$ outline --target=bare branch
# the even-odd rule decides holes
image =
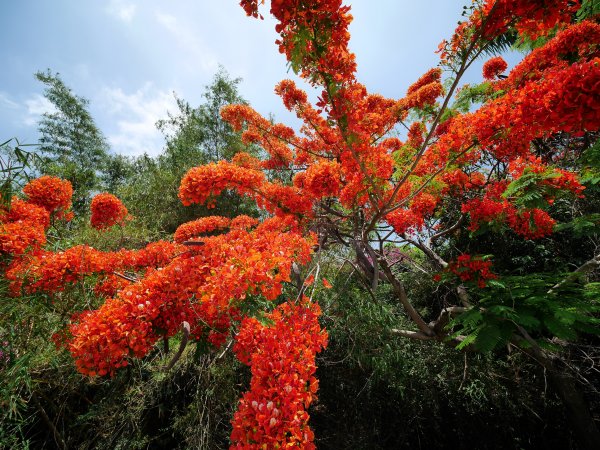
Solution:
[[[436,340],[436,336],[427,335],[421,331],[416,331],[396,329],[392,329],[391,332],[406,337],[413,339],[420,340]]]
[[[169,363],[165,368],[165,371],[169,371],[180,358],[182,355],[188,342],[190,334],[190,324],[186,321],[182,321],[182,333],[183,331],[182,339],[179,346],[177,353],[173,357]]]
[[[130,277],[126,275],[116,272],[112,272],[112,274],[116,276],[131,282],[137,282],[138,280],[136,278]]]
[[[395,294],[409,316],[415,323],[421,331],[423,333],[428,336],[435,336],[434,331],[426,324],[421,316],[410,302],[408,299],[406,292],[402,284],[393,274],[385,259],[381,259],[381,265],[382,269],[388,280],[391,284]]]
[[[572,281],[581,275],[592,271],[599,267],[600,267],[600,253],[591,259],[586,262],[570,274],[563,280],[551,288],[548,292],[548,295],[552,293],[568,282]]]

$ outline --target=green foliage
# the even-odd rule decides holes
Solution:
[[[157,125],[166,137],[166,148],[164,154],[160,158],[161,164],[183,173],[189,168],[193,166],[230,158],[245,147],[241,142],[239,134],[233,131],[230,125],[221,119],[220,112],[222,107],[231,104],[242,104],[247,102],[239,95],[238,88],[241,78],[231,79],[226,71],[221,67],[214,77],[210,85],[206,86],[204,94],[205,102],[195,108],[183,99],[175,97],[179,111],[177,115],[169,114],[168,119],[159,121]]]
[[[505,345],[520,333],[519,327],[523,328],[537,340],[539,345],[545,345],[546,339],[557,338],[571,341],[576,339],[579,333],[600,334],[600,320],[596,316],[600,311],[600,283],[591,283],[583,284],[569,273],[562,276],[542,274],[530,274],[523,276],[512,276],[504,277],[501,282],[490,280],[487,288],[477,292],[478,304],[456,318],[450,325],[454,332],[451,338],[464,337],[458,348],[463,348],[472,344],[480,351],[487,352]],[[525,346],[532,344],[521,339],[521,344]]]
[[[108,154],[105,160],[103,170],[100,176],[100,182],[103,190],[114,194],[118,192],[120,188],[124,188],[133,177],[135,174],[135,162],[134,158],[125,156],[118,154]]]
[[[103,135],[96,125],[88,110],[89,101],[74,94],[65,84],[58,73],[54,74],[49,69],[45,72],[37,72],[34,76],[46,86],[44,96],[54,107],[56,111],[44,113],[39,124],[41,154],[36,168],[40,173],[56,176],[68,180],[72,183],[74,191],[74,209],[80,213],[86,210],[92,191],[99,186],[99,171],[108,156],[108,145]]]
[[[0,203],[5,206],[9,207],[13,195],[19,192],[29,178],[29,175],[36,160],[37,156],[35,152],[29,151],[28,147],[35,147],[31,144],[22,144],[15,138],[6,141],[0,144]]]
[[[600,13],[600,0],[582,0],[580,9],[577,11],[576,16],[578,21],[582,21],[591,18]]]
[[[334,286],[318,293],[323,310],[324,323],[329,333],[329,346],[318,359],[319,399],[311,412],[311,424],[315,429],[317,449],[355,448],[366,449],[411,448],[533,448],[545,440],[540,425],[554,423],[554,438],[566,445],[567,438],[556,402],[542,393],[544,378],[539,367],[517,353],[499,359],[489,354],[463,353],[435,343],[416,341],[399,336],[391,330],[412,327],[393,297],[389,285],[381,284],[373,298],[357,284],[356,275],[348,271],[330,268],[323,273]],[[411,290],[411,298],[422,304],[421,296],[431,299],[433,283],[424,281],[424,275],[402,271],[400,275]],[[488,435],[498,429],[497,437],[492,444]]]
[[[554,229],[558,232],[563,232],[568,231],[574,236],[579,238],[587,236],[592,236],[600,234],[600,213],[593,213],[574,218],[572,221],[565,223],[558,224]]]
[[[485,55],[492,56],[500,55],[509,51],[517,44],[519,38],[518,33],[514,30],[509,30],[508,32],[501,34],[488,43],[485,47],[483,52]]]
[[[596,139],[596,141],[585,150],[580,157],[579,162],[583,168],[582,173],[582,183],[586,184],[588,187],[600,185],[600,139]]]
[[[543,183],[543,181],[559,177],[562,175],[549,168],[544,172],[539,173],[526,168],[521,176],[509,184],[502,196],[505,198],[510,198],[515,205],[526,208],[547,208],[548,204],[546,197],[557,193],[555,189],[548,185]]]
[[[217,215],[232,216],[243,214],[256,215],[256,209],[251,202],[231,192],[225,192],[216,200],[217,208],[209,210],[200,204],[184,207],[178,197],[179,185],[184,174],[192,167],[232,157],[241,150],[254,151],[242,144],[240,135],[221,119],[220,110],[223,106],[233,103],[245,103],[236,89],[241,79],[232,79],[222,68],[215,76],[211,84],[206,87],[204,103],[195,108],[182,99],[177,97],[178,113],[169,115],[168,119],[159,121],[157,125],[165,136],[166,144],[164,152],[156,158],[143,155],[132,161],[123,160],[116,162],[115,174],[122,174],[127,181],[119,181],[112,184],[120,185],[116,192],[133,215],[137,217],[146,228],[154,229],[161,233],[172,233],[182,223],[207,215]]]
[[[458,91],[455,97],[455,100],[451,107],[447,109],[442,117],[442,122],[459,113],[468,113],[473,107],[486,101],[491,98],[495,98],[502,95],[503,91],[495,91],[489,82],[483,82],[483,83],[472,85],[466,85]]]

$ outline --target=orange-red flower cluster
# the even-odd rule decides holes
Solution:
[[[520,35],[525,35],[533,39],[547,34],[555,27],[562,27],[571,22],[572,14],[576,11],[580,4],[579,0],[545,0],[541,2],[537,0],[486,0],[480,13],[476,13],[471,19],[481,28],[485,37],[491,39],[507,31],[509,26],[514,26]]]
[[[174,235],[174,241],[180,243],[207,233],[217,230],[221,230],[230,226],[231,219],[219,216],[208,216],[189,222],[184,223],[178,227]]]
[[[33,222],[39,224],[46,230],[50,225],[50,213],[44,208],[33,203],[15,198],[11,200],[10,210],[5,218],[7,222]]]
[[[80,281],[86,276],[94,274],[105,274],[126,269],[134,270],[152,267],[160,267],[166,264],[178,253],[184,251],[185,247],[164,241],[157,241],[139,250],[122,250],[115,252],[102,252],[88,246],[82,245],[73,247],[61,252],[54,252],[39,250],[12,263],[6,273],[7,279],[11,281],[11,291],[18,296],[22,288],[27,292],[43,291],[50,293],[61,291],[71,284]]]
[[[42,247],[46,242],[46,238],[43,226],[36,223],[28,221],[24,222],[18,221],[19,222],[0,223],[0,255],[7,255],[16,256],[24,254],[29,249]]]
[[[323,161],[311,165],[305,173],[303,186],[313,197],[318,199],[327,196],[336,196],[339,192],[341,183],[340,174],[340,167],[338,163],[334,161]]]
[[[242,195],[255,193],[260,186],[265,182],[265,177],[263,173],[257,170],[247,169],[225,161],[192,168],[186,174],[182,180],[179,192],[179,197],[184,205],[188,206],[194,203],[206,204],[209,207],[214,207],[214,200],[224,189],[235,189]]]
[[[482,70],[483,78],[487,80],[491,80],[495,79],[498,75],[503,73],[507,68],[508,66],[506,62],[502,57],[498,56],[490,59],[484,63]]]
[[[231,436],[232,448],[239,449],[283,448],[298,447],[305,449],[314,449],[314,434],[308,424],[309,415],[306,410],[316,397],[318,382],[314,375],[316,370],[315,357],[327,344],[327,333],[319,326],[320,307],[316,304],[305,300],[299,304],[288,302],[279,306],[265,318],[272,325],[265,325],[255,318],[246,318],[242,321],[234,349],[239,359],[251,367],[252,377],[249,391],[243,395],[233,419],[233,430]]]
[[[404,209],[398,209],[390,213],[386,217],[386,221],[393,227],[395,232],[400,235],[410,231],[416,231],[424,225],[424,219],[416,214],[410,209],[402,208]]]
[[[478,40],[488,42],[514,28],[520,35],[533,39],[547,35],[556,28],[561,29],[570,24],[574,13],[579,7],[581,2],[577,0],[484,0],[482,4],[478,5],[467,21],[459,23],[450,42],[444,41],[440,44],[439,50],[443,61],[447,61],[471,46]],[[484,45],[481,41],[478,45]]]
[[[116,196],[108,193],[102,193],[97,195],[92,199],[91,206],[91,226],[97,229],[104,229],[109,228],[117,224],[123,224],[128,214],[127,208],[123,204]]]
[[[100,278],[94,288],[94,293],[99,296],[106,297],[111,297],[115,295],[122,289],[131,284],[132,282],[120,276],[113,274],[108,274],[101,278]]]
[[[53,177],[45,176],[29,182],[22,191],[27,195],[28,199],[24,201],[14,197],[10,204],[10,209],[0,208],[0,255],[5,256],[20,257],[28,251],[36,251],[42,248],[46,242],[46,230],[50,225],[52,216],[65,218],[71,205],[72,188],[69,182]],[[19,261],[15,258],[14,264]]]
[[[39,206],[45,209],[50,213],[56,213],[58,217],[62,217],[71,207],[71,200],[73,193],[72,185],[69,181],[50,176],[43,176],[28,183],[23,189],[23,193],[27,196],[28,202]]]
[[[287,231],[290,226],[287,219],[273,218],[266,221],[250,232],[240,226],[250,224],[252,219],[242,221],[226,234],[204,237],[202,246],[195,246],[175,257],[166,265],[148,273],[144,277],[121,290],[98,310],[82,315],[78,322],[72,325],[70,331],[73,337],[68,346],[80,371],[91,376],[111,373],[126,364],[130,355],[140,357],[146,354],[154,343],[163,336],[170,336],[176,333],[184,320],[191,324],[193,336],[203,337],[211,330],[207,337],[213,342],[219,344],[226,338],[231,319],[238,316],[237,306],[251,296],[261,296],[269,300],[275,300],[282,292],[282,283],[289,282],[292,262],[307,263],[313,242],[304,238],[295,231]]]
[[[508,182],[504,182],[492,183],[488,185],[485,193],[482,198],[476,198],[466,201],[462,206],[462,212],[469,214],[471,223],[469,229],[474,231],[480,228],[482,224],[492,222],[501,223],[505,223],[514,231],[518,234],[528,239],[537,239],[551,234],[554,226],[556,222],[550,217],[548,213],[538,208],[527,209],[529,208],[518,209],[510,200],[501,196],[506,189]]]
[[[282,38],[276,42],[279,46],[280,52],[285,54],[294,69],[300,71],[303,77],[314,83],[324,84],[328,82],[340,83],[353,80],[356,69],[355,56],[348,49],[349,36],[348,27],[353,17],[349,13],[350,7],[342,6],[342,0],[307,0],[300,3],[296,0],[277,0],[271,2],[271,13],[279,22],[276,26],[276,30]],[[258,0],[242,0],[240,3],[248,15],[258,16]]]
[[[214,198],[226,189],[234,189],[242,195],[246,195],[254,199],[259,207],[279,215],[294,214],[300,217],[307,217],[311,215],[312,205],[311,199],[303,195],[298,189],[275,182],[268,182],[263,172],[246,168],[224,161],[218,163],[194,168],[189,170],[182,180],[179,193],[179,197],[186,206],[195,203],[205,204],[209,207],[214,206]]]

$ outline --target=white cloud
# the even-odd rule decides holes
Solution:
[[[104,88],[102,98],[106,104],[107,112],[111,117],[110,121],[116,124],[116,131],[106,134],[113,150],[117,153],[129,155],[140,155],[145,152],[151,155],[156,155],[162,148],[164,141],[162,135],[156,128],[156,122],[160,119],[167,117],[167,110],[175,111],[177,107],[175,99],[171,92],[156,90],[151,83],[146,83],[143,87],[132,93],[126,93],[120,88]]]
[[[27,100],[25,100],[26,114],[22,122],[27,126],[32,126],[36,124],[39,120],[40,116],[46,113],[53,113],[57,111],[54,105],[47,99],[43,96],[39,94],[35,94]]]
[[[191,70],[195,71],[199,69],[205,72],[211,73],[215,72],[218,67],[218,63],[213,53],[201,38],[194,28],[190,27],[183,23],[174,16],[165,12],[156,11],[155,18],[160,25],[172,36],[182,52],[187,56],[186,61],[192,62]]]
[[[18,103],[14,102],[6,92],[4,92],[0,91],[0,104],[2,107],[6,107],[12,109],[18,109],[19,107]]]
[[[133,19],[136,12],[137,7],[136,5],[125,0],[111,0],[106,10],[109,14],[125,22],[130,23]]]

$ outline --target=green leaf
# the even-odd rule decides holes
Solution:
[[[477,333],[472,333],[474,334],[467,335],[463,341],[459,344],[456,347],[457,350],[460,350],[470,345],[470,344],[474,343],[477,338]]]
[[[573,340],[577,338],[577,333],[570,327],[564,324],[556,318],[552,316],[548,316],[543,319],[544,324],[549,331],[557,337],[561,339],[568,340]]]
[[[495,325],[485,325],[482,327],[477,335],[477,338],[475,344],[478,349],[482,352],[487,352],[491,351],[499,345],[502,341],[502,333],[499,327]]]
[[[533,329],[538,329],[541,324],[540,320],[531,314],[525,313],[518,313],[515,318],[515,322],[530,330]]]
[[[501,305],[495,305],[487,309],[487,312],[494,315],[504,318],[514,320],[517,315],[515,311],[512,307]]]
[[[575,237],[582,237],[600,233],[600,213],[594,213],[575,218],[570,222],[558,224],[555,229],[558,231],[571,231]]]

